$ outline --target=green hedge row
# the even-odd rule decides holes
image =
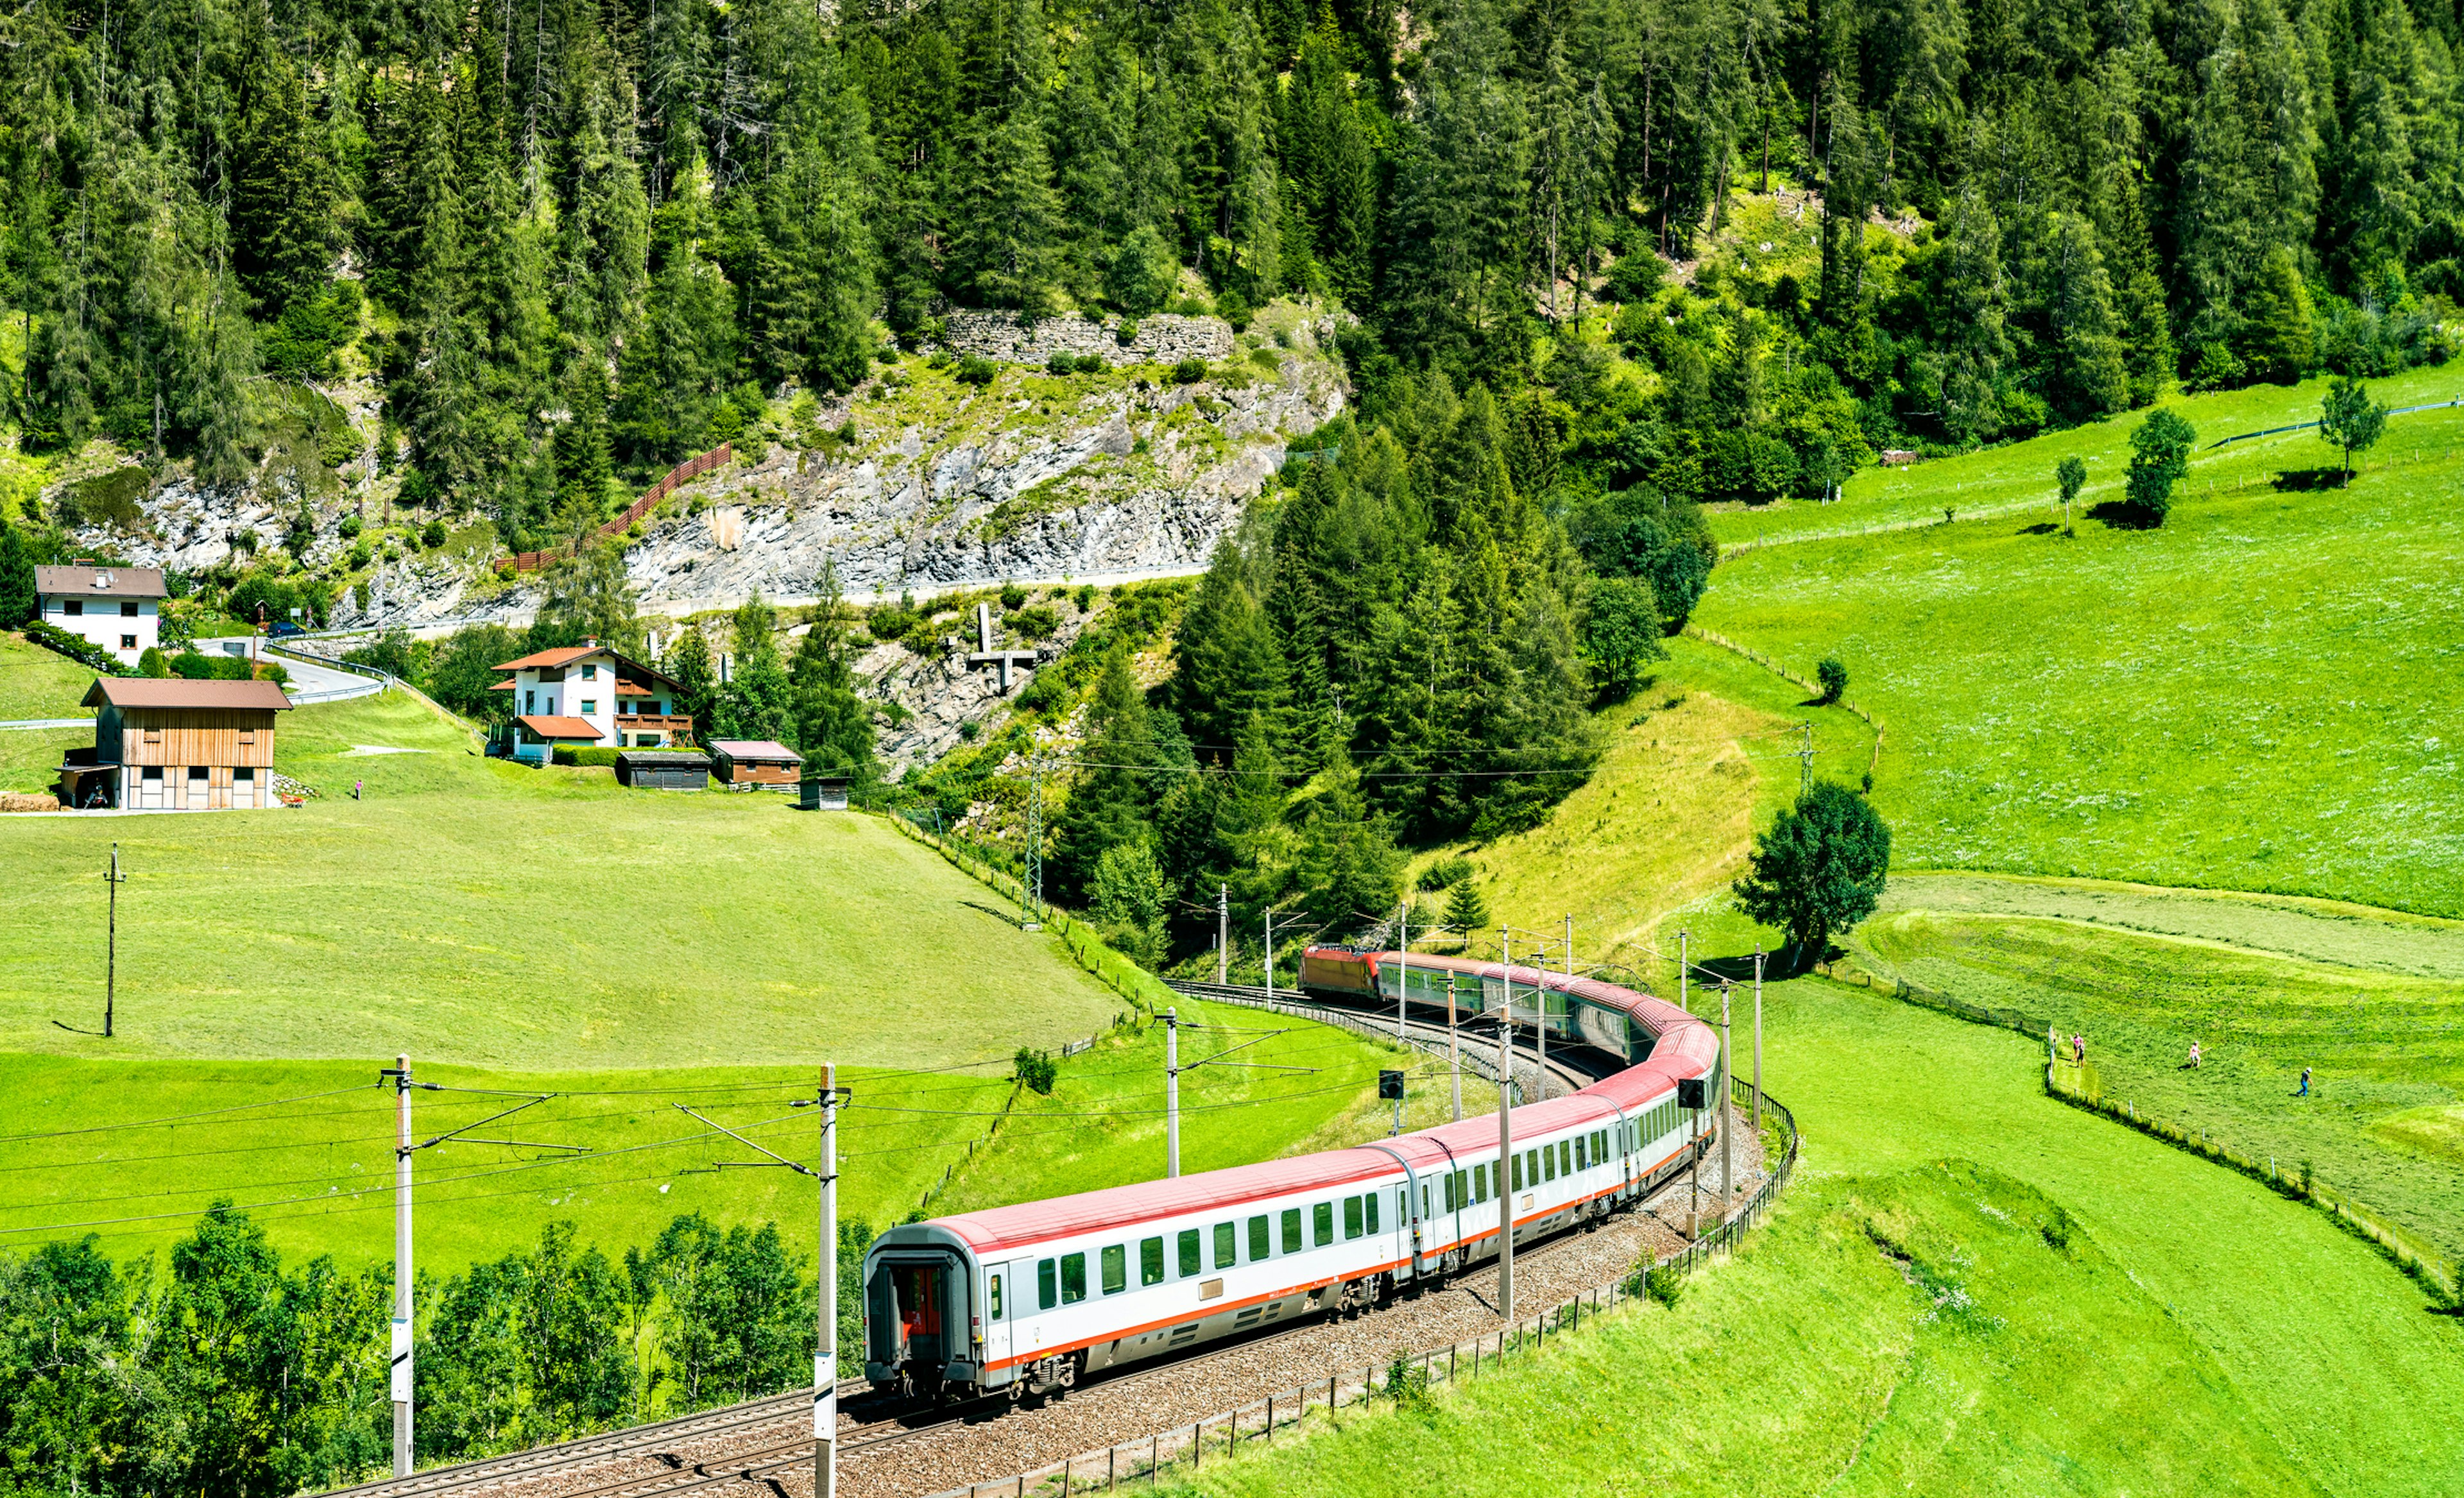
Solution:
[[[134,669],[124,664],[109,651],[78,636],[37,620],[23,626],[24,636],[31,642],[47,648],[104,675],[128,676],[136,674]]]
[[[553,763],[560,765],[577,767],[614,767],[620,751],[612,747],[600,746],[577,748],[559,746],[552,750]]]

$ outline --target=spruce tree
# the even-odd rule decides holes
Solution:
[[[1089,766],[1078,773],[1053,826],[1051,870],[1064,896],[1083,898],[1105,849],[1149,837],[1147,815],[1155,794],[1147,769],[1155,762],[1155,746],[1143,694],[1132,672],[1126,648],[1116,647],[1107,657],[1087,710],[1085,757]]]
[[[0,517],[0,628],[15,628],[37,617],[38,598],[32,556],[18,526]]]

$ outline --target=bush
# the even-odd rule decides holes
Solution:
[[[1001,606],[1004,611],[1016,610],[1023,606],[1029,595],[1025,588],[1014,583],[1003,582],[999,595]]]
[[[1179,360],[1172,368],[1171,377],[1174,384],[1186,385],[1199,383],[1206,378],[1207,366],[1204,361],[1197,358]]]
[[[447,541],[447,529],[442,518],[431,518],[421,531],[421,541],[426,548],[431,550],[441,548]]]
[[[1644,1291],[1648,1298],[1666,1308],[1674,1309],[1678,1303],[1682,1293],[1682,1277],[1674,1268],[1667,1266],[1655,1266],[1644,1274]]]
[[[1820,691],[1820,702],[1837,703],[1841,698],[1848,681],[1847,669],[1836,656],[1825,656],[1817,667],[1816,676]]]
[[[255,678],[274,682],[278,685],[287,687],[289,680],[287,669],[277,662],[267,662],[256,666],[253,673]],[[239,674],[237,679],[248,679],[251,672],[244,669]]]
[[[346,540],[355,540],[363,533],[363,521],[360,515],[353,513],[344,517],[339,526],[340,535]]]
[[[110,652],[60,628],[37,620],[26,624],[22,630],[29,642],[43,646],[102,674],[116,676],[134,675],[134,670],[121,662]]]
[[[1078,355],[1075,363],[1076,371],[1081,374],[1088,375],[1104,373],[1110,369],[1110,362],[1100,355],[1090,353]]]
[[[1057,1082],[1057,1064],[1048,1051],[1036,1050],[1021,1046],[1014,1055],[1015,1079],[1040,1095],[1051,1095]]]
[[[1082,584],[1074,591],[1074,602],[1076,609],[1082,616],[1091,611],[1096,590],[1091,584]]]
[[[998,365],[991,361],[975,355],[968,355],[958,361],[954,375],[959,382],[981,386],[990,385],[999,373]]]
[[[619,751],[613,747],[599,746],[574,747],[557,746],[552,749],[552,761],[558,765],[573,767],[614,767]]]
[[[1047,360],[1046,367],[1047,373],[1056,376],[1066,376],[1075,373],[1078,367],[1077,358],[1067,351],[1053,353]]]
[[[1057,631],[1059,621],[1053,609],[1046,606],[1039,605],[1011,611],[1006,614],[1007,625],[1022,636],[1032,641],[1041,642],[1049,638]]]
[[[147,648],[141,655],[138,665],[138,674],[146,678],[163,679],[170,677],[172,673],[166,658],[159,648]]]
[[[1115,334],[1116,342],[1125,349],[1133,343],[1139,332],[1139,323],[1135,319],[1124,318],[1117,327]]]

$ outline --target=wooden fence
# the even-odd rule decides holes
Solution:
[[[596,528],[594,536],[606,537],[621,534],[679,487],[705,473],[733,461],[732,443],[722,443],[719,447],[677,465],[617,517]],[[546,550],[518,553],[510,560],[516,573],[537,570],[573,556],[572,545]]]

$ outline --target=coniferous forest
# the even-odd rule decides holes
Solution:
[[[1380,0],[974,0],[839,9],[772,0],[34,0],[0,20],[3,419],[31,452],[103,436],[213,485],[241,482],[264,454],[283,388],[364,366],[383,387],[381,455],[411,513],[485,514],[510,547],[555,542],[599,521],[633,477],[739,432],[783,392],[847,392],[891,349],[932,346],[951,310],[1213,312],[1239,325],[1278,297],[1334,312],[1353,407],[1280,477],[1187,603],[1173,680],[1157,694],[1105,673],[1088,725],[1109,748],[1053,829],[1059,892],[1091,900],[1104,877],[1140,911],[1205,898],[1231,872],[1337,923],[1392,898],[1392,841],[1529,826],[1593,759],[1586,708],[1631,689],[1700,595],[1715,557],[1698,504],[1819,496],[1887,448],[1950,451],[2154,405],[2170,392],[2441,360],[2464,247],[2455,11],[2386,0],[1448,0],[1410,12]],[[1746,223],[1791,230],[1819,253],[1777,254]],[[1299,802],[1265,793],[1325,773]]]

